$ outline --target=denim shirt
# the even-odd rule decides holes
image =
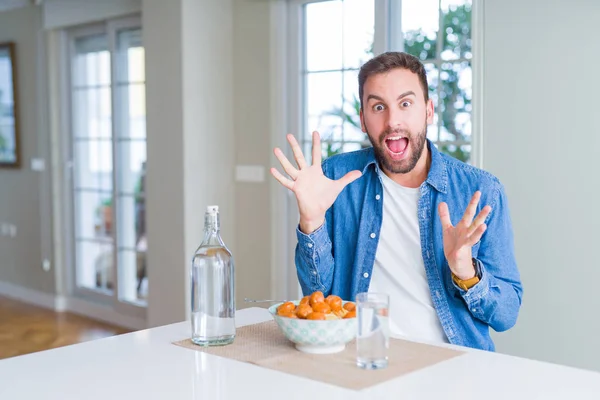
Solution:
[[[489,327],[499,332],[511,328],[516,322],[521,303],[522,288],[514,254],[512,226],[505,191],[498,179],[489,173],[469,165],[439,152],[431,142],[426,141],[432,158],[426,181],[419,187],[418,218],[422,256],[434,307],[449,342],[453,344],[494,351],[495,347],[489,333]],[[373,148],[333,156],[322,162],[323,172],[329,179],[339,179],[351,170],[362,170],[363,176],[345,187],[327,213],[325,223],[308,236],[297,229],[298,242],[295,257],[299,281],[305,295],[320,290],[326,295],[335,294],[346,300],[354,300],[357,293],[368,291],[378,243],[383,213],[383,191]],[[473,246],[472,255],[479,267],[481,278],[478,283],[466,291],[457,286],[452,279],[451,272],[444,254],[441,222],[438,211],[438,203],[447,202],[452,223],[456,225],[462,218],[472,195],[478,190],[482,191],[477,213],[487,204],[493,208],[486,220],[487,228],[480,241]],[[399,252],[403,243],[398,243]]]

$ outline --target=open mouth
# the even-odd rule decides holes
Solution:
[[[401,156],[404,154],[408,147],[409,142],[408,138],[400,136],[390,136],[385,139],[385,143],[388,150],[393,156]]]

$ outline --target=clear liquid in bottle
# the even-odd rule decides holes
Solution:
[[[235,293],[233,257],[223,242],[220,235],[220,220],[218,206],[208,206],[205,216],[204,239],[194,255],[191,270],[191,292],[192,342],[202,346],[214,346],[230,344],[235,340]]]

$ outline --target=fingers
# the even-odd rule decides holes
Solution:
[[[307,166],[306,165],[306,161],[303,154],[302,150],[299,144],[293,135],[289,134],[288,133],[287,138],[289,143],[290,143],[294,156],[295,159],[300,170]]]
[[[466,244],[471,247],[472,247],[480,240],[487,228],[487,224],[480,224],[475,230],[466,240]]]
[[[362,176],[361,172],[357,170],[354,170],[349,172],[341,178],[336,181],[338,184],[339,191],[343,190],[343,188],[354,181]]]
[[[492,208],[488,205],[486,205],[479,213],[475,219],[469,227],[467,231],[468,236],[472,235],[475,230],[482,225],[490,213]]]
[[[445,202],[441,202],[438,207],[438,211],[443,231],[445,231],[450,228],[452,227],[452,222],[451,224],[450,216],[447,204]]]
[[[481,192],[480,191],[476,191],[467,207],[465,212],[461,221],[463,225],[467,227],[471,225],[477,209],[477,206],[479,202],[481,196]]]
[[[281,164],[285,172],[294,180],[297,178],[298,174],[298,170],[291,164],[287,158],[279,148],[275,148],[274,153],[277,158]]]
[[[285,187],[291,190],[293,189],[294,183],[293,181],[283,176],[277,169],[271,167],[270,171],[273,176],[277,180]]]
[[[316,130],[313,134],[312,161],[313,159],[312,165],[320,165],[322,161],[320,136],[318,132]]]

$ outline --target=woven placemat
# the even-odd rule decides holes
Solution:
[[[198,351],[253,364],[263,367],[355,390],[361,390],[455,357],[465,353],[456,350],[391,338],[390,343],[388,368],[374,371],[363,370],[357,367],[355,361],[356,353],[354,340],[347,344],[345,350],[336,354],[316,355],[308,354],[298,351],[290,341],[286,339],[273,320],[261,323],[237,328],[235,342],[227,346],[211,347],[203,347],[193,344],[190,339],[173,342],[173,344]]]

